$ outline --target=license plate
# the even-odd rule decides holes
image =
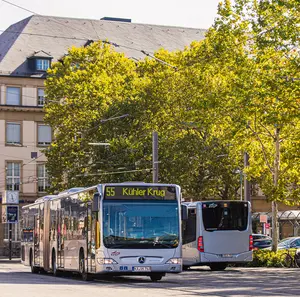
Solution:
[[[135,272],[149,272],[151,271],[151,267],[143,266],[136,266],[138,267],[133,267],[132,271],[133,270]]]
[[[222,254],[221,257],[226,258],[231,258],[234,256],[231,254]]]

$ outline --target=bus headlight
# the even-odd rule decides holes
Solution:
[[[117,264],[118,264],[114,259],[110,258],[97,258],[97,260],[98,264],[102,265]]]
[[[166,263],[167,264],[180,264],[181,266],[182,262],[182,258],[173,258],[169,259]]]

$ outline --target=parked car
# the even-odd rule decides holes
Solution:
[[[262,234],[252,234],[253,238],[253,245],[254,249],[261,249],[270,248],[272,245],[272,238],[266,235]]]
[[[296,249],[300,248],[300,237],[290,237],[282,240],[278,243],[278,248],[279,250],[284,249],[296,248]]]

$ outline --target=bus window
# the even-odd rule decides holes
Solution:
[[[243,231],[247,229],[248,223],[248,203],[222,202],[209,202],[202,204],[203,223],[206,231],[225,230],[236,230]]]
[[[183,221],[182,220],[183,232],[183,244],[189,243],[195,241],[196,239],[196,213],[195,209],[189,209],[188,212],[188,219]]]

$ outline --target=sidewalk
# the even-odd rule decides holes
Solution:
[[[21,263],[21,259],[19,258],[12,258],[12,260],[9,260],[8,257],[6,257],[0,256],[0,264],[2,263],[6,263],[17,264]]]

